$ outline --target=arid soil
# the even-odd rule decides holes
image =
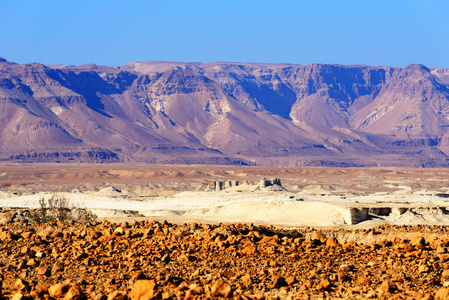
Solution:
[[[401,190],[401,186],[409,186],[411,192],[426,191],[445,192],[449,190],[449,169],[399,168],[335,168],[313,167],[255,167],[233,166],[195,165],[137,165],[104,164],[100,165],[78,164],[27,164],[23,165],[0,165],[0,189],[13,193],[24,194],[43,192],[69,192],[76,188],[82,191],[98,191],[111,185],[121,190],[123,194],[139,197],[149,197],[169,195],[182,191],[203,191],[211,180],[246,180],[255,185],[263,177],[271,178],[276,177],[281,179],[283,186],[292,192],[311,191],[324,191],[328,193],[344,195],[349,194],[372,194],[378,192],[392,192]]]
[[[3,299],[176,299],[213,298],[253,299],[274,298],[299,298],[304,299],[333,298],[356,299],[364,298],[395,299],[447,299],[449,292],[445,287],[449,285],[449,247],[448,228],[439,226],[383,226],[368,230],[329,230],[317,231],[311,228],[299,230],[282,230],[267,226],[254,226],[250,224],[214,225],[191,224],[175,225],[166,222],[146,221],[117,224],[105,221],[96,224],[55,223],[34,225],[19,222],[0,226],[0,268]],[[358,237],[357,243],[350,237]]]
[[[385,223],[400,225],[426,224],[431,225],[449,225],[448,183],[449,173],[447,169],[436,169],[348,168],[344,169],[330,168],[276,168],[233,166],[182,165],[117,165],[50,164],[46,165],[14,165],[0,166],[0,222],[8,221],[8,215],[16,208],[39,208],[39,199],[51,197],[58,192],[75,206],[92,209],[101,218],[119,222],[133,218],[150,218],[178,223],[191,222],[233,223],[237,222],[294,226],[333,226],[354,225],[372,227]],[[279,179],[283,187],[276,191],[255,189],[262,177]],[[206,191],[211,181],[240,182],[238,189],[227,189],[219,191]],[[360,212],[350,210],[356,207]]]
[[[41,224],[18,222],[0,224],[0,276],[2,297],[6,299],[173,299],[212,298],[257,299],[267,298],[316,299],[324,298],[361,299],[369,298],[392,299],[449,299],[449,240],[448,227],[436,225],[428,226],[395,226],[386,224],[368,229],[352,226],[326,228],[321,226],[307,227],[293,227],[236,223],[229,219],[229,214],[223,214],[221,218],[207,223],[178,218],[171,225],[163,218],[141,217],[137,218],[123,217],[120,222],[100,221],[93,223],[49,223]],[[325,198],[360,197],[386,199],[392,195],[403,195],[418,198],[437,193],[447,194],[449,185],[449,169],[399,169],[377,168],[364,169],[239,167],[233,166],[59,165],[22,165],[0,166],[0,191],[3,203],[24,197],[38,197],[38,193],[70,192],[75,189],[99,202],[102,188],[113,187],[122,190],[118,195],[109,197],[114,201],[155,202],[155,196],[173,200],[182,191],[204,191],[211,180],[240,180],[255,184],[263,177],[277,177],[288,190],[298,195],[317,195]],[[254,213],[254,206],[248,206],[248,214]],[[314,203],[292,200],[288,203]],[[185,206],[196,204],[186,201]]]

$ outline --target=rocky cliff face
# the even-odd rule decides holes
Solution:
[[[193,63],[171,63],[167,62],[131,63],[121,67],[111,67],[91,65],[73,66],[30,64],[22,65],[0,60],[0,159],[6,161],[47,162],[124,162],[179,163],[215,163],[348,166],[365,165],[446,166],[449,152],[449,137],[447,130],[449,123],[449,71],[441,68],[429,69],[421,65],[410,65],[405,68],[327,65],[316,64],[303,66],[285,64]]]

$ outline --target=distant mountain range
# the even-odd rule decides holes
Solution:
[[[217,62],[213,63],[133,62],[120,67],[89,65],[73,66],[69,65],[15,64],[0,58],[0,162],[106,162],[193,163],[301,166],[399,166],[448,167],[449,160],[449,69],[410,65],[404,68],[312,64],[308,65]]]

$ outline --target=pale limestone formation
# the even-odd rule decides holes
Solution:
[[[367,219],[368,217],[368,208],[357,208],[351,207],[343,210],[343,217],[345,224],[352,225],[359,223]]]
[[[259,183],[258,186],[258,188],[265,188],[270,186],[279,185],[277,186],[282,186],[281,182],[279,178],[271,178],[273,179],[262,178]]]
[[[232,188],[240,185],[238,180],[230,180],[224,181],[218,180],[220,181],[211,181],[206,189],[206,191],[220,191],[225,189]]]
[[[211,181],[206,189],[206,191],[219,191],[227,189],[234,188],[242,184],[237,180],[227,180],[225,181],[219,180],[217,181]],[[257,190],[264,189],[268,187],[282,187],[280,178],[271,178],[273,179],[262,178],[257,185],[254,186],[254,189]],[[248,181],[244,180],[246,181],[243,181],[242,185],[248,185]]]

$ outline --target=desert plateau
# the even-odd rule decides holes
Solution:
[[[447,206],[449,174],[448,169],[402,168],[259,167],[249,166],[81,164],[12,164],[0,166],[1,212],[0,238],[1,243],[0,260],[2,297],[6,299],[180,299],[213,298],[256,299],[362,299],[369,298],[388,299],[446,299],[449,294],[448,255],[449,251]],[[39,207],[39,199],[48,199],[55,195],[68,199],[70,205],[90,210],[98,217],[88,222],[64,221],[34,222],[31,216]]]

